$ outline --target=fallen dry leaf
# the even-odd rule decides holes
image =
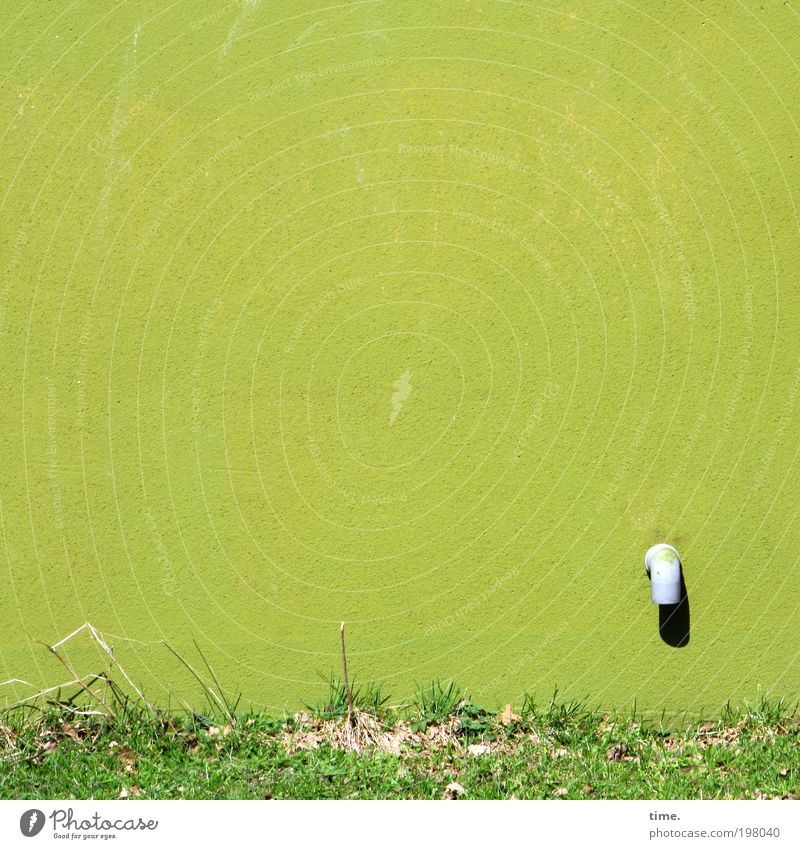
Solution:
[[[490,746],[483,744],[472,744],[467,747],[467,750],[470,755],[476,756],[486,754],[491,751]]]
[[[117,745],[117,756],[121,763],[124,767],[126,772],[133,774],[136,773],[136,753],[130,747]]]
[[[465,795],[467,792],[465,788],[458,782],[452,782],[447,785],[443,798],[446,800],[454,800],[461,796]]]
[[[553,791],[553,798],[559,798],[568,795],[569,791],[568,788],[562,786]]]
[[[622,743],[611,747],[607,752],[607,759],[610,761],[619,761],[624,759],[628,749],[626,744]]]
[[[502,724],[506,726],[520,721],[521,717],[514,712],[511,704],[509,702],[500,714],[500,720]]]
[[[125,746],[118,746],[117,757],[124,762],[129,763],[134,763],[136,759],[136,754],[132,748]]]

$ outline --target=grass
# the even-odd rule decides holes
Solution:
[[[679,731],[640,721],[633,715],[615,717],[588,710],[579,703],[553,699],[541,706],[527,697],[516,712],[510,705],[498,713],[477,706],[452,682],[422,686],[412,703],[391,709],[379,688],[353,688],[354,712],[349,715],[347,693],[341,682],[332,678],[328,697],[301,714],[279,717],[233,711],[229,702],[215,714],[185,713],[176,717],[123,697],[114,706],[113,714],[80,710],[67,698],[8,710],[0,718],[0,798],[297,799],[348,798],[494,799],[561,798],[796,798],[800,793],[800,717],[785,702],[766,699],[743,707],[724,706],[718,721],[687,724]]]

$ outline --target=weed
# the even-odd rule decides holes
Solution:
[[[429,725],[440,724],[449,718],[466,696],[466,692],[458,686],[451,680],[444,684],[437,679],[425,686],[417,686],[417,693],[412,703],[416,718],[412,726],[414,730],[425,730]]]
[[[326,696],[312,705],[306,705],[307,710],[315,717],[322,720],[331,720],[343,718],[347,715],[350,705],[349,701],[348,688],[342,680],[332,674],[328,684],[328,692]],[[385,706],[389,698],[383,694],[381,685],[368,684],[362,687],[353,681],[349,686],[352,697],[353,707],[357,710],[379,717],[385,713]]]

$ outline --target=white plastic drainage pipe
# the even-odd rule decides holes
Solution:
[[[681,564],[679,554],[675,548],[665,543],[653,545],[645,554],[645,566],[651,581],[651,592],[652,602],[658,604],[678,604],[681,600]]]

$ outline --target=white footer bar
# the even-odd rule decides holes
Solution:
[[[315,802],[299,801],[6,801],[0,802],[0,847],[75,844],[157,847],[221,846],[227,849],[238,847],[342,847],[346,849],[385,849],[432,846],[436,840],[459,849],[508,845],[518,847],[658,847],[796,847],[800,846],[800,801],[580,801],[506,802],[331,801]]]

